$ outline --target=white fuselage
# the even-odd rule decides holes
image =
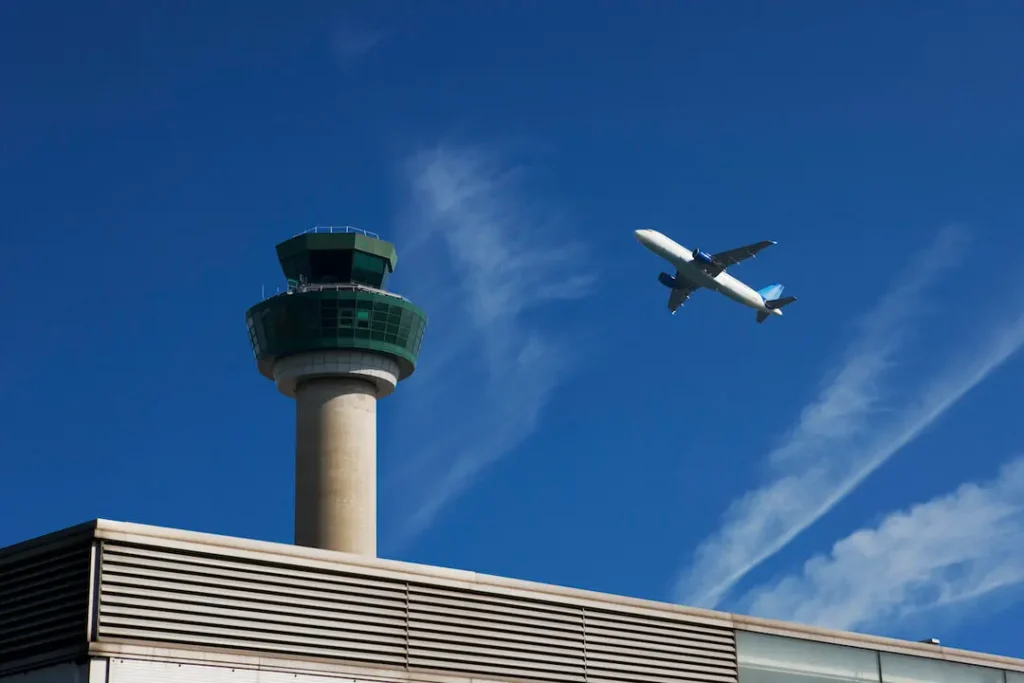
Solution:
[[[749,286],[723,271],[714,277],[705,272],[694,260],[692,252],[668,237],[654,230],[642,229],[634,231],[638,241],[649,250],[667,261],[675,267],[680,277],[695,285],[722,293],[731,299],[756,310],[774,315],[782,315],[781,309],[768,309],[761,295]]]

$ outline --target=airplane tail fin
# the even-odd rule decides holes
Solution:
[[[780,297],[784,289],[783,285],[779,283],[775,283],[762,288],[757,292],[761,296],[763,300],[768,301],[776,299]]]

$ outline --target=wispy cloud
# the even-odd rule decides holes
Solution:
[[[909,275],[864,320],[860,334],[815,402],[805,409],[784,443],[767,457],[775,475],[767,484],[744,495],[730,506],[720,529],[697,548],[694,562],[677,583],[677,599],[688,604],[714,607],[750,571],[779,551],[855,489],[862,481],[937,420],[947,410],[1024,344],[1024,317],[1018,316],[995,327],[973,351],[955,358],[944,371],[896,404],[890,398],[885,379],[910,328],[907,322],[919,307],[921,294],[938,273],[949,264],[962,235],[956,231],[945,231],[928,251],[908,271]]]
[[[1024,458],[1018,457],[1003,467],[997,478],[982,484],[964,484],[954,492],[888,515],[876,528],[860,530],[837,542],[827,554],[818,555],[807,562],[800,572],[750,592],[741,600],[745,611],[761,616],[848,630],[884,623],[888,627],[916,614],[962,606],[1024,583]]]
[[[333,33],[331,46],[335,54],[340,58],[344,60],[354,59],[367,53],[377,46],[386,36],[385,32],[364,28],[360,28],[351,23],[342,23],[337,26]]]
[[[476,149],[443,146],[416,154],[407,163],[409,206],[404,218],[403,269],[411,268],[418,288],[413,293],[431,314],[422,371],[431,374],[429,393],[411,398],[424,429],[430,429],[434,449],[410,454],[405,474],[415,486],[403,486],[409,522],[400,535],[407,539],[429,526],[443,507],[472,483],[484,468],[515,448],[534,431],[548,398],[572,368],[572,360],[544,315],[534,315],[546,305],[587,295],[592,277],[576,269],[586,261],[579,246],[557,236],[567,231],[557,212],[524,194],[520,182],[526,170],[502,163],[495,155]]]
[[[960,228],[948,227],[940,232],[933,243],[903,272],[902,277],[877,305],[860,320],[858,334],[847,348],[837,369],[825,381],[818,397],[802,411],[800,418],[784,443],[769,454],[769,463],[786,467],[803,458],[819,456],[824,449],[837,442],[853,438],[861,434],[885,395],[881,381],[910,332],[914,315],[921,310],[921,295],[940,273],[954,264],[958,248],[965,243],[967,236]]]

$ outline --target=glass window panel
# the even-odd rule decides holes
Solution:
[[[1003,675],[1001,670],[993,669],[918,657],[881,653],[882,683],[1003,683]]]
[[[1024,673],[1019,673],[1007,671],[1005,675],[1006,675],[1006,683],[1024,683]]]
[[[362,252],[355,252],[353,260],[354,272],[354,279],[374,287],[380,287],[382,284],[387,265],[383,258]]]
[[[310,264],[310,278],[313,282],[330,283],[342,283],[351,281],[352,269],[352,263],[351,252],[334,250],[313,250],[309,252]]]
[[[827,683],[866,682],[879,683],[877,654],[873,651],[742,631],[737,631],[737,640],[740,683]]]

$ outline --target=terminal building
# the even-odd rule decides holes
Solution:
[[[393,246],[373,235],[347,228],[305,232],[277,246],[288,289],[252,307],[245,315],[258,370],[296,403],[295,546],[99,519],[0,549],[0,683],[889,683],[1024,683],[1024,660],[947,648],[935,642],[909,642],[376,558],[376,404],[414,371],[427,316],[408,300],[384,289],[398,259]]]

